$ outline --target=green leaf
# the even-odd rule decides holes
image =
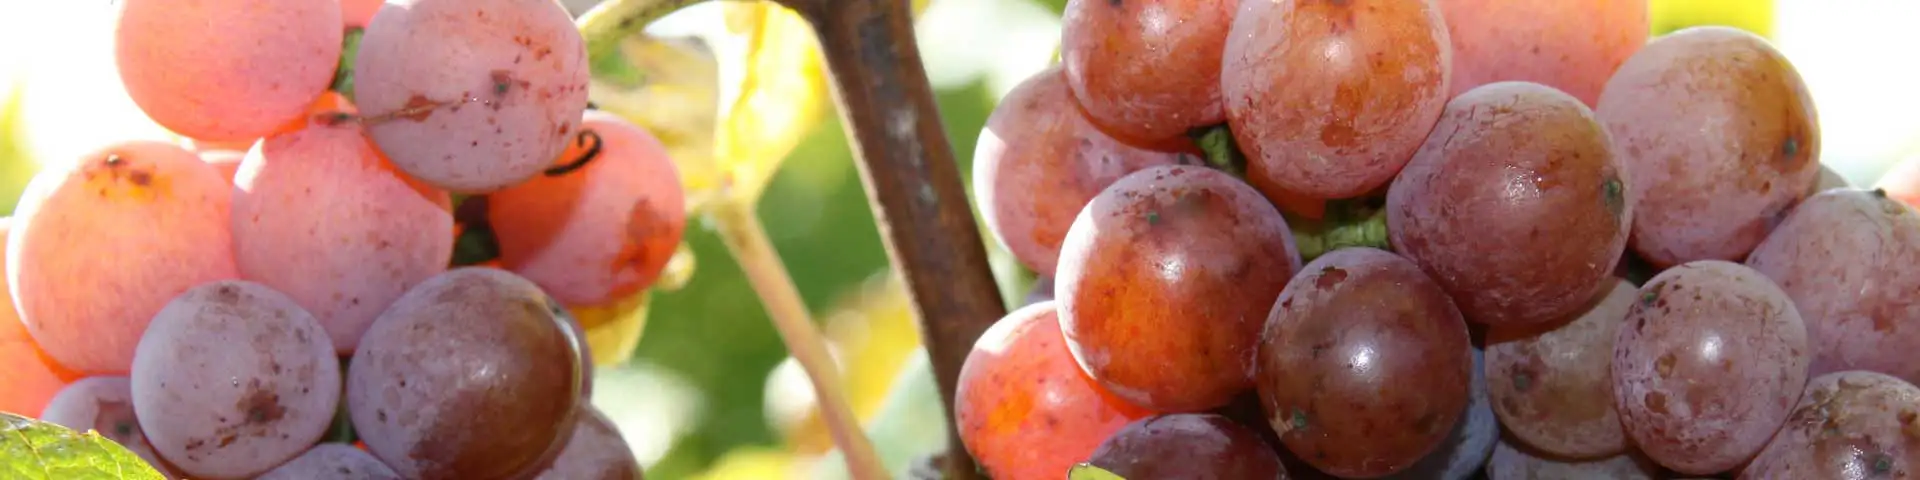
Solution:
[[[93,432],[79,433],[61,426],[0,412],[0,478],[23,480],[79,480],[106,479],[163,480],[163,475],[127,449]]]
[[[331,83],[331,89],[342,94],[350,100],[354,99],[354,74],[353,70],[362,39],[364,35],[364,30],[356,27],[347,30],[344,37],[341,56],[334,79]]]
[[[1086,463],[1082,463],[1074,466],[1069,469],[1067,476],[1068,480],[1127,480],[1118,475],[1095,466]]]

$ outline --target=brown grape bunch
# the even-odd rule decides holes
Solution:
[[[1065,342],[1014,350],[981,343],[967,367],[1068,356],[1080,370],[1102,416],[1049,416],[1057,450],[1006,448],[1032,432],[967,427],[961,437],[993,478],[1057,478],[1083,462],[1132,480],[1168,478],[1898,478],[1920,474],[1920,355],[1920,214],[1905,200],[1914,181],[1894,179],[1886,191],[1854,189],[1820,164],[1821,136],[1814,102],[1791,61],[1762,36],[1727,27],[1695,27],[1648,39],[1648,5],[1636,1],[1336,0],[1068,0],[1060,64],[1037,74],[1005,99],[982,134],[973,185],[990,233],[1048,284],[1003,323],[1051,313]],[[970,418],[1011,418],[1047,391],[1007,387],[1063,375],[1031,369],[961,378],[961,389],[997,392],[956,400]],[[1170,157],[1188,154],[1207,159],[1201,166]]]

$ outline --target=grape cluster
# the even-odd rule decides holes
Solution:
[[[113,140],[78,158],[51,161],[30,183],[13,218],[0,218],[0,408],[82,430],[98,430],[172,478],[425,479],[480,478],[602,479],[641,478],[640,466],[609,420],[588,403],[592,365],[581,323],[568,311],[619,304],[655,284],[681,240],[687,214],[677,172],[662,143],[647,130],[587,106],[585,46],[568,12],[551,0],[359,0],[209,1],[123,0],[116,6],[115,59],[128,93],[148,116],[186,141]]]
[[[1920,158],[1873,190],[1854,189],[1820,165],[1820,133],[1813,102],[1791,62],[1760,36],[1727,27],[1695,27],[1649,39],[1647,3],[1629,1],[1345,0],[1069,0],[1059,63],[1011,90],[981,133],[973,187],[991,236],[1043,281],[1024,306],[992,327],[965,362],[955,406],[962,440],[994,479],[1053,479],[1084,462],[1130,479],[1355,478],[1895,478],[1920,474],[1920,301],[1920,212]]]

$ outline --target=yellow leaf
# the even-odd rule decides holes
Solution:
[[[745,70],[738,88],[731,90],[731,101],[723,113],[715,142],[715,157],[721,167],[721,182],[726,194],[740,201],[754,201],[784,159],[819,121],[826,102],[825,68],[811,26],[795,12],[768,1],[724,3],[724,14],[729,31],[745,36]]]
[[[1661,35],[1692,26],[1711,25],[1728,26],[1743,29],[1764,37],[1770,37],[1774,24],[1775,0],[1651,0],[1649,12],[1654,35]]]
[[[825,317],[825,335],[845,355],[841,363],[850,406],[863,422],[870,422],[879,411],[908,359],[920,346],[920,338],[903,282],[890,272],[865,283],[837,303]],[[817,409],[812,411],[788,435],[788,442],[796,451],[809,454],[823,453],[833,448],[831,437]]]
[[[586,307],[569,307],[586,332],[586,339],[596,367],[618,366],[630,359],[642,336],[647,320],[650,291],[644,291],[609,305]]]
[[[1086,463],[1082,463],[1069,468],[1067,478],[1070,480],[1127,480],[1122,477],[1109,471],[1100,468]]]
[[[728,452],[723,456],[706,472],[692,476],[696,480],[753,480],[787,478],[795,478],[792,474],[799,463],[791,453],[767,448],[743,447]]]
[[[617,46],[619,54],[608,69],[631,74],[596,76],[589,83],[589,99],[601,110],[620,116],[648,130],[661,140],[676,163],[689,196],[689,209],[695,208],[719,186],[719,170],[713,161],[713,145],[717,123],[719,91],[719,65],[715,52],[697,40],[689,38],[657,38],[645,35],[634,35],[620,40]]]

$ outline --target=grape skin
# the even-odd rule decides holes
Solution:
[[[1694,27],[1653,40],[1626,62],[1608,83],[1595,111],[1610,133],[1630,173],[1630,190],[1638,193],[1630,243],[1633,249],[1658,268],[1706,259],[1738,261],[1744,258],[1792,206],[1807,196],[1818,175],[1821,141],[1815,108],[1803,82],[1787,59],[1759,36],[1726,27]]]
[[[1221,78],[1226,111],[1235,139],[1248,156],[1247,178],[1271,197],[1302,195],[1321,199],[1348,198],[1365,194],[1391,181],[1434,128],[1449,97],[1452,56],[1448,33],[1437,9],[1428,0],[1356,0],[1333,2],[1253,0],[1241,2],[1228,36]]]
[[[1920,388],[1894,377],[1869,371],[1854,370],[1826,374],[1811,380],[1786,425],[1742,473],[1739,478],[1908,478],[1920,473],[1920,440],[1915,439],[1915,432],[1920,432]]]
[[[1093,453],[1100,443],[1132,421],[1154,413],[1131,404],[1103,389],[1076,365],[1060,332],[1056,302],[1044,301],[1012,311],[982,334],[964,362],[958,378],[954,413],[961,441],[986,473],[995,478],[1055,478]]]
[[[155,317],[138,346],[131,377],[133,407],[150,443],[161,457],[191,477],[221,479],[251,477],[279,465],[308,449],[325,433],[335,415],[340,397],[340,365],[321,325],[290,298],[261,284],[238,280],[227,280],[198,285],[167,304]]]
[[[1540,83],[1568,93],[1589,106],[1596,105],[1606,82],[1618,67],[1645,44],[1650,30],[1649,6],[1646,0],[1589,0],[1574,2],[1549,0],[1437,0],[1449,30],[1453,52],[1452,95],[1458,95],[1479,86],[1502,81],[1526,81]]]
[[[60,425],[82,433],[92,430],[124,447],[170,478],[180,477],[177,473],[170,472],[169,466],[161,462],[140,426],[132,402],[131,381],[127,376],[91,377],[73,382],[52,398],[38,417],[43,421]]]
[[[1060,58],[1070,93],[1089,121],[1114,138],[1131,145],[1169,151],[1183,148],[1187,131],[1224,122],[1220,78],[1223,47],[1236,2],[1216,0],[1069,0],[1063,10]]]
[[[367,25],[355,66],[356,101],[371,118],[367,130],[383,152],[402,170],[427,183],[455,193],[485,193],[523,182],[547,168],[574,137],[587,102],[587,71],[583,41],[566,11],[552,0],[392,0]]]
[[[1882,372],[1910,382],[1920,380],[1920,358],[1913,353],[1920,349],[1920,330],[1912,324],[1920,319],[1920,306],[1912,300],[1920,288],[1920,273],[1913,266],[1920,263],[1920,213],[1893,199],[1871,191],[1839,189],[1819,193],[1801,203],[1748,258],[1746,264],[1776,282],[1785,291],[1805,323],[1813,351],[1811,375],[1856,369]]]
[[[1638,454],[1624,453],[1598,459],[1582,460],[1571,460],[1551,457],[1530,452],[1504,440],[1496,448],[1488,464],[1487,473],[1489,480],[1531,480],[1535,479],[1572,480],[1651,480],[1664,478],[1657,465]]]
[[[1597,458],[1617,454],[1628,447],[1613,402],[1612,358],[1617,334],[1638,294],[1638,288],[1623,279],[1615,279],[1597,303],[1577,317],[1544,325],[1489,328],[1487,374],[1491,379],[1491,394],[1502,425],[1524,444],[1549,454],[1573,458]]]
[[[1617,335],[1612,365],[1614,404],[1629,439],[1659,464],[1684,474],[1703,475],[1727,471],[1752,458],[1783,424],[1807,380],[1810,351],[1805,326],[1787,294],[1760,273],[1738,264],[1713,259],[1680,264],[1655,276],[1642,287]]]
[[[644,477],[640,466],[631,449],[613,423],[602,413],[590,405],[583,403],[577,416],[578,421],[564,449],[554,460],[552,467],[539,475],[535,480],[638,480]]]
[[[982,221],[996,241],[1031,271],[1050,276],[1056,272],[1062,242],[1079,211],[1102,190],[1129,173],[1151,166],[1190,163],[1187,156],[1140,149],[1123,144],[1095,128],[1078,110],[1059,67],[1052,67],[1020,83],[1003,98],[980,133],[973,159],[973,186]]]
[[[1407,259],[1373,248],[1345,248],[1329,253],[1308,264],[1279,296],[1260,339],[1255,382],[1270,424],[1291,451],[1320,471],[1338,476],[1375,478],[1403,471],[1435,450],[1453,429],[1470,402],[1472,364],[1466,323],[1443,290]]]
[[[207,282],[237,278],[230,221],[231,184],[198,157],[172,144],[149,141],[131,141],[112,144],[73,161],[50,164],[33,178],[19,202],[6,249],[7,282],[24,323],[45,353],[62,365],[82,374],[121,375],[130,370],[137,342],[157,311],[187,289]]]
[[[1080,366],[1106,389],[1137,405],[1164,412],[1197,412],[1221,406],[1252,386],[1253,356],[1264,315],[1302,261],[1285,220],[1255,189],[1219,170],[1190,166],[1158,166],[1127,175],[1100,193],[1077,217],[1064,242],[1056,284],[1061,324],[1069,347]]]
[[[7,264],[4,253],[12,222],[11,217],[0,217],[0,367],[0,385],[7,385],[6,389],[0,389],[0,411],[24,413],[40,411],[75,375],[66,371],[43,353],[19,317],[8,287],[5,273]]]
[[[349,29],[357,27],[363,28],[368,25],[384,4],[386,0],[338,0],[342,13],[342,23],[344,27]]]
[[[404,477],[430,480],[460,478],[508,478],[533,473],[560,452],[573,427],[580,397],[581,368],[578,350],[556,310],[560,308],[529,281],[499,269],[464,266],[426,280],[395,301],[373,324],[355,352],[347,377],[348,410],[354,426],[369,450]]]
[[[449,194],[411,181],[391,167],[366,137],[357,123],[331,121],[328,113],[319,113],[296,129],[271,136],[250,152],[236,173],[232,217],[237,264],[243,277],[287,294],[318,319],[341,354],[351,353],[374,318],[409,288],[445,270],[453,250],[453,238],[443,233],[453,229]]]
[[[1809,197],[1820,192],[1831,189],[1850,187],[1850,183],[1843,177],[1826,165],[1822,164],[1819,171],[1818,178],[1814,184],[1813,189],[1809,191]],[[1903,203],[1914,204],[1911,202],[1903,202]]]
[[[1407,469],[1383,478],[1395,480],[1469,480],[1482,470],[1500,438],[1501,426],[1490,403],[1486,370],[1486,354],[1481,348],[1475,347],[1470,350],[1472,360],[1470,394],[1466,409],[1452,430],[1434,451]]]
[[[1266,479],[1285,478],[1287,473],[1278,456],[1254,431],[1220,415],[1210,414],[1170,414],[1141,419],[1127,425],[1100,444],[1091,456],[1089,463],[1126,478],[1139,479],[1179,478],[1197,480],[1226,479]]]
[[[489,195],[486,215],[500,246],[502,266],[530,280],[567,305],[604,305],[630,296],[655,283],[681,241],[688,217],[678,172],[664,145],[650,133],[610,113],[590,111],[583,117],[581,129],[596,133],[601,142],[598,154],[582,168],[559,176],[543,175]],[[587,151],[575,147],[557,160],[561,165],[572,163]]]
[[[1498,82],[1473,89],[1449,102],[1439,124],[1393,183],[1387,196],[1388,234],[1395,251],[1417,263],[1451,294],[1462,312],[1470,320],[1489,325],[1535,324],[1574,315],[1601,292],[1624,250],[1634,212],[1635,192],[1627,186],[1621,160],[1614,155],[1608,135],[1586,106],[1563,92],[1532,82]]]
[[[277,0],[268,9],[251,0],[209,0],[185,2],[165,0],[121,0],[115,32],[115,54],[120,77],[133,101],[154,121],[169,130],[193,138],[220,141],[243,140],[265,136],[302,113],[307,104],[329,87],[343,46],[339,0]]]
[[[371,454],[349,445],[337,443],[322,443],[278,467],[259,476],[255,480],[402,480],[397,474]]]
[[[234,182],[241,165],[247,156],[247,152],[241,152],[222,150],[212,150],[197,153],[201,159],[214,167],[224,180],[230,183]]]

